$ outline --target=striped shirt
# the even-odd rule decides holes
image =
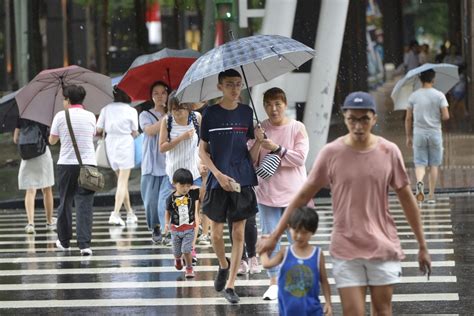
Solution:
[[[194,133],[193,137],[182,141],[172,149],[166,152],[166,172],[171,182],[175,171],[180,168],[188,169],[193,175],[193,179],[195,180],[200,177],[198,166],[199,165],[198,146],[197,147],[198,137],[196,133]],[[171,141],[188,130],[194,130],[195,128],[193,122],[185,126],[177,124],[173,118],[170,135]]]
[[[69,109],[71,119],[71,123],[83,164],[88,165],[96,165],[95,151],[93,141],[96,129],[96,120],[95,115],[91,112],[83,109],[82,105],[72,105]],[[59,137],[61,143],[59,159],[57,163],[59,165],[79,165],[69,132],[65,115],[65,111],[60,111],[55,116],[52,123],[50,134]]]

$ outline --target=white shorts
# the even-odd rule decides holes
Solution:
[[[400,283],[402,274],[400,261],[367,260],[365,259],[343,260],[342,259],[332,258],[333,268],[333,276],[334,276],[337,288],[365,286],[380,286]]]

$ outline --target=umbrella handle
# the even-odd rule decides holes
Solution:
[[[248,86],[248,83],[245,72],[242,65],[240,67],[244,80],[245,84],[246,85],[249,96],[250,101],[252,109],[253,109],[256,121],[257,121],[257,125],[260,125],[260,121],[258,118],[257,114],[252,97]]]

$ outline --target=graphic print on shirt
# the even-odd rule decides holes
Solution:
[[[177,197],[175,200],[175,204],[177,208],[178,212],[174,214],[174,216],[177,220],[179,217],[179,224],[180,226],[184,224],[189,224],[189,200],[187,196],[180,196],[182,197]]]
[[[216,133],[220,136],[224,135],[239,134],[245,134],[246,136],[249,127],[243,126],[239,123],[225,122],[227,123],[222,123],[223,127],[217,128],[209,129],[209,133]]]
[[[306,296],[313,286],[314,275],[310,267],[303,264],[299,264],[294,266],[286,273],[285,284],[284,290],[288,292],[293,296],[296,297],[302,297]]]

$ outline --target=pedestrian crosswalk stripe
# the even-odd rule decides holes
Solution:
[[[66,307],[115,307],[138,306],[168,306],[191,305],[228,305],[229,303],[222,297],[210,297],[196,298],[186,297],[184,298],[155,298],[111,299],[63,300],[40,300],[18,301],[0,301],[0,308],[43,308]],[[430,301],[436,302],[443,301],[458,301],[460,296],[456,293],[432,293],[428,294],[394,294],[391,302],[401,302]],[[277,304],[277,301],[265,301],[260,297],[241,297],[239,305],[258,304]],[[332,295],[331,299],[333,303],[340,303],[339,295]],[[370,303],[370,296],[366,296],[366,301]],[[324,302],[324,298],[320,297],[321,301]]]
[[[171,288],[194,287],[214,287],[214,281],[186,280],[188,281],[157,281],[135,282],[99,282],[77,283],[40,283],[18,284],[4,284],[0,287],[0,291],[44,290],[55,290],[78,289],[123,289],[152,288]],[[419,277],[417,276],[413,277],[401,277],[401,281],[400,284],[409,283],[452,283],[457,281],[455,276],[431,276],[429,282],[425,276]],[[269,279],[248,280],[236,280],[235,284],[237,287],[244,286],[269,286]],[[335,285],[335,282],[333,278],[328,278],[330,285]]]
[[[148,273],[178,273],[174,266],[167,266],[163,267],[118,267],[96,268],[70,268],[48,269],[9,270],[2,270],[2,276],[17,276],[40,275],[71,275],[94,274],[111,274]],[[454,261],[432,261],[432,267],[451,267],[455,265]],[[200,272],[217,271],[217,266],[213,265],[214,266],[194,266],[196,272]],[[418,262],[410,262],[402,261],[401,266],[407,268],[418,268]],[[332,269],[332,263],[326,263],[326,269]],[[87,262],[88,258],[84,258],[81,262]]]

